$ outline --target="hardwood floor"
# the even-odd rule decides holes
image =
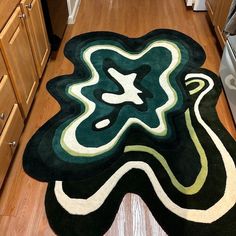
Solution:
[[[42,80],[32,108],[16,155],[3,190],[0,197],[0,235],[11,236],[49,236],[54,235],[49,226],[45,215],[44,204],[44,198],[47,184],[39,182],[27,176],[22,169],[22,156],[27,142],[36,130],[59,110],[59,105],[47,92],[45,88],[47,81],[58,75],[67,74],[73,72],[73,65],[63,56],[63,50],[65,42],[75,35],[86,32],[93,31],[111,31],[123,34],[132,37],[139,37],[156,28],[168,28],[175,29],[187,34],[198,42],[204,47],[207,57],[204,67],[218,73],[219,65],[221,56],[217,49],[217,45],[216,40],[209,26],[205,12],[194,12],[185,8],[184,0],[147,0],[143,1],[131,0],[82,0],[75,25],[68,26],[64,39],[55,60],[50,60],[47,67]],[[138,196],[128,193],[125,197],[115,221],[106,236],[126,235],[134,236],[166,235],[158,225],[145,205]],[[236,133],[224,95],[222,94],[218,102],[217,109],[221,120],[225,126],[236,139]]]

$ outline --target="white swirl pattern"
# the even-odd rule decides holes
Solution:
[[[61,145],[66,152],[73,156],[80,156],[91,157],[111,150],[121,137],[128,127],[134,124],[138,124],[152,134],[163,136],[167,134],[167,127],[166,118],[163,114],[174,106],[175,106],[177,99],[176,91],[172,87],[169,81],[169,77],[179,64],[181,59],[180,49],[174,43],[167,41],[156,41],[152,43],[140,53],[134,54],[129,53],[118,47],[110,45],[98,45],[87,48],[84,52],[82,57],[85,63],[87,64],[91,71],[92,77],[87,81],[69,86],[68,92],[74,97],[83,102],[86,106],[85,112],[68,125],[63,132],[60,141]],[[97,84],[99,80],[99,75],[91,61],[91,57],[93,53],[99,50],[110,50],[120,54],[122,56],[132,60],[136,60],[142,57],[153,48],[162,47],[170,51],[172,58],[170,65],[163,72],[160,76],[156,78],[168,97],[166,102],[155,110],[157,118],[160,122],[157,127],[152,128],[140,120],[132,117],[127,120],[125,124],[111,141],[98,147],[87,147],[79,143],[76,137],[76,130],[79,125],[91,115],[92,115],[97,105],[81,94],[81,90],[85,87]]]

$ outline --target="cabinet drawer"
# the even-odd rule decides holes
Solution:
[[[1,134],[5,124],[15,103],[16,103],[16,100],[13,89],[11,85],[11,83],[7,75],[4,75],[2,80],[0,82],[0,134]]]
[[[0,18],[0,30],[2,29],[4,25],[7,21],[10,16],[19,2],[19,0],[1,0],[0,3],[0,13],[1,11]]]
[[[0,83],[4,75],[7,75],[7,71],[3,57],[1,51],[0,52]]]
[[[9,166],[13,155],[17,146],[18,142],[24,126],[23,120],[18,106],[19,105],[15,104],[9,117],[6,124],[0,137],[0,188],[2,184],[5,176],[7,172]]]

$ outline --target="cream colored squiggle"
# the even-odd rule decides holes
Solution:
[[[227,150],[221,141],[211,128],[205,123],[200,114],[199,109],[199,105],[203,97],[213,88],[214,84],[211,78],[204,74],[193,73],[186,76],[186,80],[193,78],[201,78],[209,82],[209,86],[198,97],[194,105],[194,110],[198,121],[206,131],[214,143],[219,152],[220,152],[226,173],[226,182],[224,195],[213,205],[206,210],[182,208],[173,202],[167,195],[163,189],[150,166],[146,163],[138,161],[132,161],[128,162],[119,168],[93,195],[86,199],[79,199],[71,198],[64,193],[61,181],[56,181],[54,191],[58,202],[65,210],[71,214],[82,215],[88,214],[98,209],[104,202],[110,193],[114,188],[118,182],[126,173],[132,169],[138,169],[142,170],[147,174],[156,194],[165,207],[178,216],[191,221],[202,223],[211,223],[217,220],[230,210],[235,205],[236,199],[236,169],[232,158]]]
[[[97,45],[87,48],[82,55],[84,61],[89,68],[92,74],[92,76],[90,80],[80,83],[71,85],[68,91],[71,95],[83,102],[86,107],[85,112],[68,125],[63,132],[60,141],[61,147],[68,153],[73,156],[92,157],[106,152],[112,149],[117,142],[118,142],[125,131],[133,124],[137,124],[139,125],[152,134],[163,136],[167,134],[167,127],[166,118],[164,114],[165,112],[175,106],[177,99],[176,91],[172,87],[169,81],[170,74],[174,71],[181,61],[181,54],[179,48],[174,43],[166,41],[155,41],[142,51],[139,53],[130,53],[116,46],[108,45]],[[167,69],[164,70],[160,77],[154,78],[160,85],[166,93],[168,100],[161,106],[156,108],[155,110],[157,118],[160,122],[159,126],[152,128],[139,119],[133,117],[129,118],[113,139],[107,143],[98,147],[89,147],[82,145],[76,137],[76,128],[93,113],[96,107],[96,104],[85,97],[81,92],[82,88],[94,85],[99,82],[99,75],[91,61],[91,57],[93,53],[99,50],[110,50],[120,54],[120,55],[131,60],[136,60],[142,57],[153,48],[159,48],[161,47],[167,49],[171,53],[172,59],[170,64]]]

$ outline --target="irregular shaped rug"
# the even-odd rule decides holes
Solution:
[[[130,38],[111,32],[93,32],[74,37],[65,46],[65,56],[75,65],[73,74],[60,76],[48,82],[47,89],[60,104],[61,110],[35,133],[27,145],[23,160],[24,171],[37,180],[49,182],[45,200],[46,212],[51,228],[59,235],[103,235],[112,224],[124,195],[129,192],[138,194],[145,202],[158,222],[168,235],[236,235],[236,170],[235,165],[236,149],[235,142],[219,121],[215,107],[222,88],[219,78],[213,73],[201,67],[205,60],[205,53],[201,46],[188,36],[176,31],[161,29],[152,32],[140,38]]]

